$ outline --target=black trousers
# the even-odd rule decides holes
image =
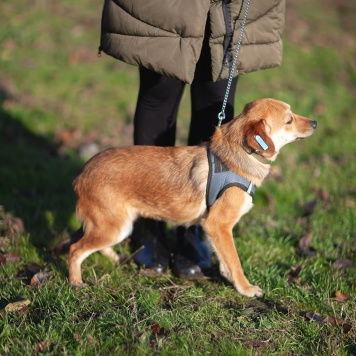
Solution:
[[[176,137],[176,124],[179,105],[185,85],[186,84],[176,79],[160,75],[144,68],[140,68],[140,86],[134,121],[134,144],[139,145],[174,146]],[[193,80],[191,87],[191,120],[188,141],[188,145],[196,145],[202,142],[210,139],[218,122],[218,114],[221,110],[228,80],[224,80],[216,82],[200,80]],[[236,89],[237,78],[234,78],[231,87],[225,113],[226,117],[224,122],[231,120],[234,115],[234,97]]]
[[[176,137],[176,125],[178,109],[185,85],[179,80],[161,75],[144,68],[140,68],[140,86],[134,121],[134,144],[139,145],[174,146]],[[196,145],[209,140],[213,134],[218,122],[218,114],[221,110],[228,80],[213,82],[211,75],[211,58],[209,40],[211,33],[209,16],[205,28],[205,34],[200,57],[197,63],[194,79],[191,88],[191,116],[188,145]],[[234,113],[234,99],[237,82],[237,78],[233,78],[225,113],[225,122],[232,120]]]

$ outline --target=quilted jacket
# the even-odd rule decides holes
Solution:
[[[210,25],[209,38],[209,45],[211,57],[211,76],[214,81],[228,78],[243,16],[246,4],[246,0],[110,0],[105,0],[102,15],[101,42],[99,49],[116,58],[132,65],[142,66],[166,76],[174,77],[187,83],[191,84],[194,78],[195,69],[202,47],[206,24]],[[239,55],[234,76],[266,68],[274,67],[281,64],[282,56],[282,43],[281,39],[284,23],[285,0],[251,0]]]

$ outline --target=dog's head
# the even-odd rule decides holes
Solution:
[[[282,147],[288,143],[305,138],[313,134],[317,126],[317,122],[293,113],[289,105],[281,101],[273,99],[258,99],[246,105],[242,114],[245,122],[244,129],[244,145],[247,151],[252,152],[256,152],[262,156],[272,160],[276,157]]]

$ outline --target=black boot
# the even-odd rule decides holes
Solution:
[[[203,237],[203,229],[199,226],[193,226],[187,229],[180,227],[177,230],[178,237],[181,241],[178,241],[178,248],[174,258],[172,269],[174,274],[179,278],[196,279],[201,278],[210,273],[212,266],[210,249]]]
[[[169,261],[169,253],[164,243],[165,235],[165,226],[163,222],[147,219],[141,219],[135,223],[134,230],[131,238],[133,245],[135,251],[139,250],[140,251],[134,255],[134,260],[137,265],[142,266],[151,270],[158,274],[163,273],[167,268]]]

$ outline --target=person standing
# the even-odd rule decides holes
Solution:
[[[134,145],[175,146],[177,114],[182,95],[186,84],[190,84],[191,102],[191,117],[188,140],[188,145],[198,145],[210,139],[218,122],[218,114],[221,110],[245,7],[247,0],[169,0],[160,2],[156,0],[105,0],[102,14],[101,37],[99,52],[103,51],[114,58],[139,67],[140,84],[134,120]],[[284,23],[285,0],[270,0],[260,1],[250,0],[248,13],[241,46],[225,111],[225,123],[234,118],[234,100],[239,75],[280,65],[282,60],[282,35]],[[175,274],[182,278],[198,278],[211,269],[211,256],[200,227],[194,226],[187,229],[181,227],[177,229],[178,240],[172,267]],[[165,231],[164,223],[150,220],[139,222],[132,237],[134,244],[143,239],[144,248],[134,258],[139,265],[144,265],[159,273],[164,271],[168,265],[169,257],[164,241]]]

